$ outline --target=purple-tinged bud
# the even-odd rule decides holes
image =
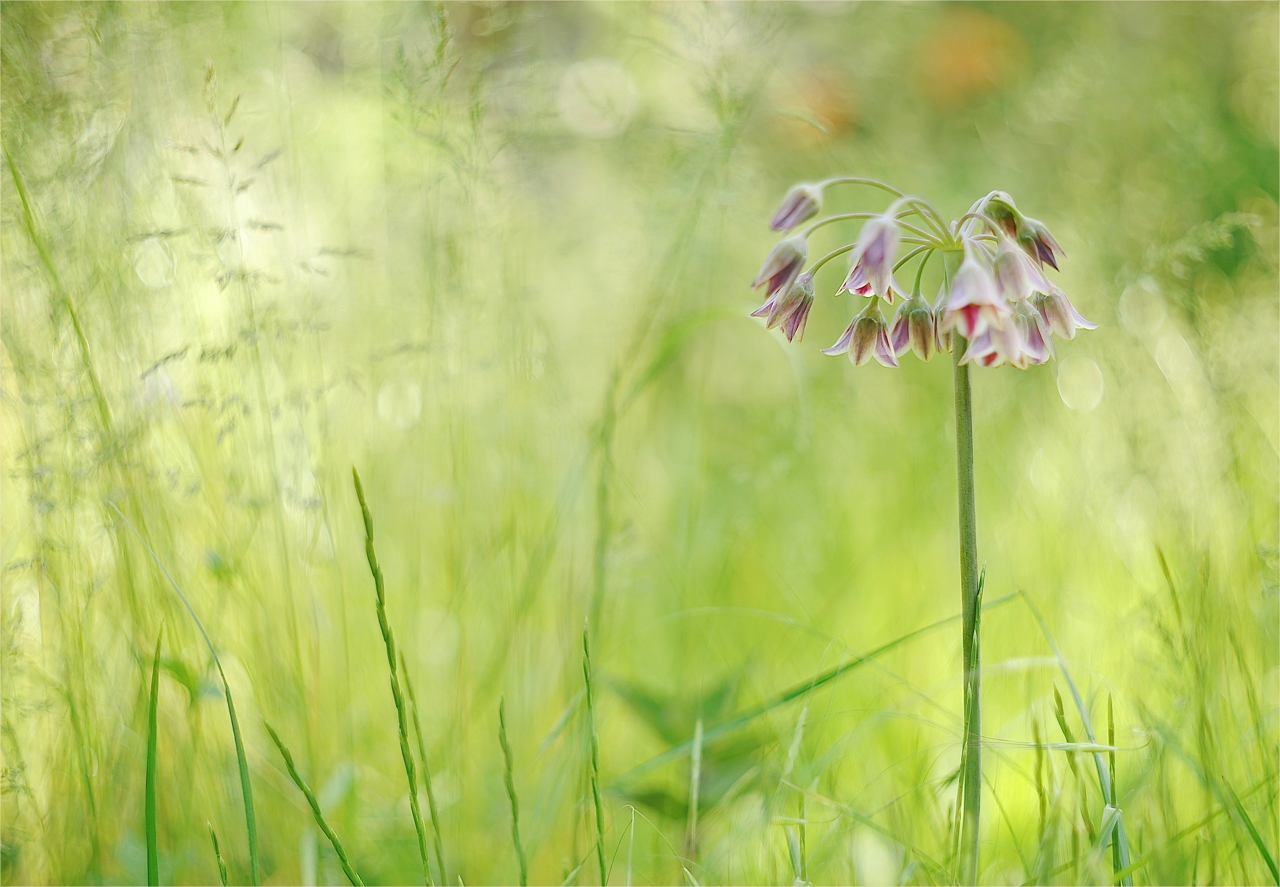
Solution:
[[[1043,223],[1029,217],[1024,217],[1022,226],[1018,233],[1019,243],[1026,252],[1039,263],[1047,263],[1056,270],[1058,269],[1057,256],[1064,255],[1062,248]]]
[[[1000,294],[990,267],[978,254],[976,250],[966,250],[966,256],[952,279],[951,289],[941,322],[947,331],[957,328],[966,339],[973,339],[989,328],[1001,329],[1012,310],[1010,305]]]
[[[1051,287],[1049,292],[1036,294],[1033,298],[1032,303],[1052,332],[1065,339],[1073,339],[1077,329],[1093,330],[1098,326],[1084,318],[1061,290],[1056,287]]]
[[[1041,314],[1026,302],[1018,303],[1015,312],[1015,321],[1019,335],[1020,354],[1027,364],[1041,365],[1047,362],[1053,354],[1050,331]]]
[[[751,316],[768,316],[766,328],[770,329],[780,325],[789,342],[798,335],[802,338],[805,324],[814,300],[813,275],[807,272],[800,275],[785,293],[779,293],[772,297]]]
[[[787,193],[772,219],[770,226],[773,231],[788,231],[817,214],[820,210],[822,201],[822,188],[815,184],[800,184],[795,186]]]
[[[767,295],[771,297],[780,292],[785,292],[800,274],[807,257],[807,240],[802,236],[798,235],[783,240],[774,247],[752,284],[752,288],[757,288],[767,283]]]
[[[878,299],[873,301],[856,316],[837,342],[830,348],[824,350],[823,354],[836,355],[846,352],[853,366],[860,366],[866,363],[873,357],[885,367],[896,368],[898,364],[888,334],[888,327],[878,306]]]
[[[895,294],[903,292],[892,273],[901,237],[899,225],[892,215],[880,215],[869,220],[864,224],[851,256],[850,272],[841,288],[837,292],[847,291],[865,295],[876,295],[891,304]]]
[[[909,347],[921,360],[928,361],[936,348],[936,325],[934,315],[927,301],[918,294],[909,300],[903,302],[895,314],[890,326],[889,337],[896,356],[901,356]]]

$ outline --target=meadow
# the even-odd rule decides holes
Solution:
[[[826,266],[802,344],[747,316],[761,301],[748,285],[776,239],[767,222],[789,186],[830,175],[870,175],[927,197],[953,217],[995,188],[1052,228],[1068,259],[1056,279],[1098,329],[1063,343],[1044,367],[973,369],[978,551],[986,570],[981,621],[984,765],[978,882],[997,884],[1275,884],[1280,837],[1280,365],[1278,291],[1277,6],[1273,3],[6,3],[0,4],[2,567],[0,575],[0,881],[6,884],[517,884],[956,884],[956,801],[963,719],[952,365],[948,354],[890,369],[823,355],[857,308],[836,291],[848,265]],[[878,197],[833,190],[825,211],[849,212]],[[857,235],[853,222],[813,236],[822,253]],[[1112,854],[1122,820],[1128,865]]]

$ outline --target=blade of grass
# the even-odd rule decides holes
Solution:
[[[148,725],[145,784],[145,824],[147,855],[147,871],[149,887],[155,887],[159,884],[158,861],[156,786],[157,758],[157,717],[160,657],[163,632],[163,625],[157,638],[151,674],[148,714]]]
[[[1230,797],[1234,810],[1241,820],[1268,868],[1271,874],[1273,882],[1280,886],[1280,876],[1275,859],[1263,841],[1252,820],[1245,809],[1240,799],[1224,775],[1222,783]]]
[[[521,887],[527,887],[527,863],[519,831],[519,816],[518,799],[514,783],[512,751],[508,741],[505,720],[505,699],[499,698],[499,739],[504,758],[504,780],[510,802],[512,817],[512,837],[519,865]]]
[[[1070,674],[1063,656],[1038,609],[1025,591],[1018,591],[1020,595],[1032,613],[1051,648],[1066,682],[1072,695],[1084,729],[1090,742],[1098,744],[1082,699]],[[1093,755],[1103,799],[1108,804],[1116,806],[1110,774],[1101,752],[1094,752]],[[1116,832],[1119,848],[1119,866],[1121,870],[1128,867],[1131,857],[1122,814],[1118,813]],[[1123,887],[1131,886],[1131,878],[1126,877],[1122,882]]]
[[[246,754],[230,688],[220,659],[208,633],[189,600],[147,541],[132,523],[111,500],[107,500],[107,504],[134,534],[143,545],[152,560],[179,597],[201,634],[210,652],[222,682],[235,744],[242,795],[244,802],[252,885],[256,887],[260,884],[260,871],[255,810],[253,801]]]
[[[297,771],[292,755],[270,723],[263,718],[263,723],[270,737],[282,755],[289,775],[295,784],[304,795],[313,813],[316,823],[329,840],[334,849],[343,870],[353,887],[362,887],[363,883],[351,865],[341,842],[325,819],[320,806],[313,792]]]
[[[373,522],[358,472],[353,465],[352,472],[354,485],[361,511],[365,530],[365,547],[366,555],[375,586],[376,598],[376,612],[387,655],[392,694],[397,714],[397,724],[400,748],[409,788],[410,808],[417,837],[424,881],[428,885],[434,884],[430,871],[425,832],[418,799],[415,764],[409,747],[406,708],[398,677],[394,639],[387,617],[385,606],[385,587],[384,578],[375,552]]]
[[[227,887],[227,869],[225,861],[221,853],[217,836],[212,824],[207,822],[207,825],[215,856],[216,861],[218,868],[221,887]]]
[[[589,627],[584,623],[583,638],[583,668],[590,743],[590,780],[595,812],[596,838],[596,849],[602,887],[607,884],[607,873],[603,849],[603,818],[599,787],[599,760],[598,737],[596,731],[591,676],[591,664],[589,646]]]
[[[444,851],[440,829],[440,818],[438,813],[420,720],[416,697],[402,649],[399,651],[401,668],[403,674],[419,750],[419,756],[423,771],[423,780],[426,791],[433,832],[433,837],[441,885],[447,885]]]
[[[861,656],[852,657],[844,662],[776,694],[736,715],[704,729],[703,742],[710,743],[745,726],[760,717],[778,708],[846,675],[856,669],[909,642],[960,620],[962,616],[956,615],[927,625],[886,643]],[[692,737],[649,760],[641,763],[615,779],[611,785],[617,785],[636,778],[682,756],[691,752],[693,742]],[[1018,595],[1014,593],[996,599],[983,605],[984,612],[1014,600]]]

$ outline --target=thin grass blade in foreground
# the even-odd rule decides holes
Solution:
[[[157,639],[151,675],[148,715],[148,727],[145,793],[145,824],[147,855],[148,886],[155,887],[159,884],[158,867],[157,817],[156,794],[157,748],[157,716],[160,656],[163,631],[162,627]]]
[[[213,848],[219,872],[220,881],[221,887],[227,887],[227,869],[225,861],[221,853],[217,836],[215,831],[211,823],[207,823],[207,825]]]
[[[513,768],[513,755],[508,741],[505,723],[505,706],[504,699],[500,698],[499,707],[499,739],[504,757],[504,779],[511,806],[512,818],[512,836],[519,866],[521,887],[527,887],[527,862],[520,837],[518,799],[514,783]]]
[[[1091,743],[1098,744],[1082,699],[1068,670],[1066,662],[1059,649],[1043,618],[1025,590],[1018,593],[1031,611],[1051,649],[1072,695],[1086,735]],[[1110,772],[1101,752],[1093,752],[1101,793],[1106,804],[1116,807]],[[1131,857],[1123,817],[1117,808],[1116,834],[1119,848],[1119,870],[1123,871],[1129,867]],[[1132,877],[1127,875],[1121,879],[1121,887],[1132,887]]]
[[[252,884],[256,887],[260,884],[260,868],[259,864],[256,819],[245,750],[230,688],[220,659],[208,633],[189,600],[168,571],[145,538],[113,502],[108,500],[106,504],[113,510],[140,541],[153,561],[179,597],[198,628],[213,658],[223,685],[235,744],[240,781],[244,801]]]
[[[603,820],[599,789],[599,759],[598,740],[595,723],[591,677],[591,668],[588,627],[584,623],[583,638],[583,667],[590,742],[591,766],[590,780],[595,813],[596,835],[596,850],[602,887],[607,884],[607,874],[603,849]]]
[[[363,883],[351,865],[342,844],[325,819],[319,804],[313,792],[297,771],[291,754],[272,726],[264,718],[263,723],[270,737],[282,755],[289,775],[295,784],[304,795],[310,806],[317,824],[329,840],[335,851],[343,870],[353,887],[362,887]]]
[[[418,842],[424,880],[429,886],[434,884],[430,871],[425,832],[417,792],[416,770],[408,739],[406,708],[399,682],[394,641],[385,610],[385,589],[384,578],[377,559],[374,544],[373,521],[358,472],[353,465],[352,472],[354,485],[361,510],[365,531],[365,551],[375,586],[377,616],[387,654],[392,694],[397,713],[397,723],[401,753],[409,786],[410,807]]]
[[[1272,877],[1273,882],[1280,885],[1280,873],[1277,869],[1276,861],[1267,847],[1236,793],[1224,775],[1222,783],[1230,797],[1234,811],[1240,818],[1268,868]]]
[[[433,836],[441,885],[448,885],[446,873],[440,819],[437,808],[421,725],[415,692],[402,649],[399,653],[401,666],[410,705],[423,773],[423,780],[426,791],[433,832]]]
[[[863,655],[853,657],[804,681],[798,683],[741,712],[704,729],[703,743],[709,743],[743,727],[779,707],[802,697],[814,690],[848,674],[856,669],[909,642],[960,620],[962,616],[956,615],[927,625],[887,642]],[[638,777],[691,752],[693,741],[691,737],[633,768],[615,779],[611,785],[619,785]],[[1013,601],[1018,596],[1015,592],[981,605],[984,612]]]

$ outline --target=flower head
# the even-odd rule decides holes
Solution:
[[[798,335],[802,339],[805,325],[814,300],[814,288],[812,274],[806,272],[800,275],[786,291],[776,293],[750,315],[754,317],[767,317],[766,328],[771,329],[781,324],[783,333],[790,342]]]
[[[767,284],[767,295],[771,297],[787,290],[799,275],[807,258],[807,241],[802,235],[796,235],[780,242],[773,248],[752,284],[753,289]]]
[[[896,356],[901,356],[909,348],[922,360],[928,361],[936,349],[936,326],[934,314],[927,300],[918,293],[910,299],[903,302],[895,314],[889,328],[889,338]]]
[[[879,307],[878,299],[872,299],[865,309],[856,316],[835,344],[822,352],[829,355],[847,353],[850,361],[855,366],[862,366],[873,357],[885,367],[896,368],[898,363],[888,336],[888,327]]]
[[[954,327],[967,339],[973,339],[989,328],[1002,329],[1012,309],[1008,301],[1001,295],[989,263],[970,242],[966,246],[965,257],[952,279],[950,291],[942,319],[942,325],[948,333]]]
[[[901,235],[897,221],[892,215],[881,215],[868,220],[862,229],[851,255],[851,265],[849,273],[837,294],[844,291],[865,295],[875,295],[891,303],[895,293],[901,293],[902,289],[894,277],[893,270]]]
[[[814,184],[799,184],[789,190],[773,217],[770,226],[773,231],[788,231],[820,212],[822,198],[822,188]]]

